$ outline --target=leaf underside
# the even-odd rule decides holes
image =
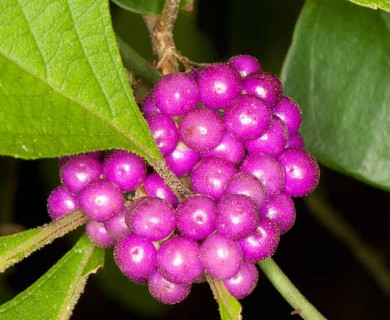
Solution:
[[[297,24],[292,43],[285,61],[281,78],[284,85],[286,94],[297,100],[303,110],[302,133],[307,147],[323,164],[383,189],[390,190],[390,144],[386,142],[390,140],[390,37],[389,26],[386,22],[387,14],[376,11],[371,11],[339,0],[309,0],[304,7]]]
[[[358,5],[359,5],[372,9],[382,9],[386,11],[390,11],[390,1],[388,0],[378,0],[374,1],[368,0],[348,0],[350,1]]]

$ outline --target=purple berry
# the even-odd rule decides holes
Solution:
[[[236,55],[238,56],[234,56],[228,60],[228,63],[234,67],[240,74],[243,78],[251,74],[256,73],[261,71],[261,65],[259,61],[254,57],[250,55]]]
[[[216,233],[211,235],[205,240],[201,246],[199,255],[201,263],[206,272],[213,277],[223,280],[230,278],[236,274],[239,270],[243,260],[243,255],[239,245],[236,241],[226,238],[219,234]]]
[[[258,138],[268,130],[271,122],[271,111],[266,102],[265,102],[253,95],[238,95],[226,108],[224,118],[226,129],[229,132],[235,137],[244,141]]]
[[[203,159],[196,164],[191,173],[191,184],[194,192],[201,194],[206,194],[212,197],[217,200],[222,196],[226,183],[234,174],[238,171],[235,165],[231,162],[223,158],[219,157],[209,157]]]
[[[320,173],[318,164],[315,158],[309,153],[301,149],[285,149],[285,151],[280,155],[279,160],[285,172],[285,192],[294,197],[300,197],[305,196],[312,192],[316,187],[319,181],[319,177]]]
[[[200,153],[200,157],[203,158],[211,156],[219,156],[224,158],[230,161],[235,164],[239,164],[242,160],[244,156],[245,152],[245,148],[243,143],[235,138],[234,138],[228,133],[226,132],[218,146],[208,152]]]
[[[155,114],[151,115],[146,118],[147,122],[158,148],[163,156],[168,155],[176,148],[179,138],[179,136],[175,122],[168,116],[164,114],[160,113],[161,114]]]
[[[247,173],[243,172],[239,172],[232,177],[227,182],[224,193],[227,194],[240,194],[245,195],[251,198],[256,204],[258,208],[261,208],[264,202],[266,201],[267,197],[266,191],[262,183],[254,175]]]
[[[146,167],[145,163],[143,159],[137,155],[129,151],[123,150],[115,150],[108,155],[104,160],[102,165],[104,174],[107,180],[111,181],[118,185],[122,191],[133,191],[138,188],[141,183],[142,183],[146,176]]]
[[[190,148],[198,152],[206,152],[216,147],[221,141],[224,135],[224,125],[222,120],[216,112],[207,108],[197,108],[184,115],[179,125],[178,129],[181,140]]]
[[[154,114],[160,113],[162,112],[158,109],[154,100],[154,92],[153,90],[149,92],[144,99],[141,107],[141,111],[142,111],[145,117],[146,117],[150,116]]]
[[[129,206],[123,208],[120,212],[111,218],[104,222],[104,225],[106,229],[109,236],[117,241],[119,241],[130,233],[130,231],[125,222],[125,215],[128,210],[129,210]]]
[[[305,148],[304,140],[303,139],[299,133],[292,134],[294,135],[289,136],[288,140],[286,144],[286,148],[290,148],[303,149]]]
[[[108,234],[106,229],[103,223],[102,222],[98,222],[94,220],[90,220],[86,225],[85,227],[86,233],[90,239],[97,247],[106,248],[113,246],[115,243],[115,239],[111,238]]]
[[[275,223],[278,227],[280,231],[280,234],[283,234],[290,230],[294,224],[296,216],[296,212],[294,203],[291,197],[283,192],[282,193],[272,198],[264,204],[260,211],[260,216],[264,216]]]
[[[145,283],[150,275],[156,270],[156,262],[157,252],[155,247],[151,241],[144,239],[133,234],[129,234],[115,245],[114,252],[114,258],[119,268],[125,276],[138,283]]]
[[[169,239],[162,244],[158,250],[157,255],[157,269],[165,279],[175,283],[189,284],[196,280],[200,276],[203,271],[203,269],[199,259],[199,244],[194,240],[184,237],[175,237]]]
[[[270,220],[264,217],[261,217],[259,223],[259,225],[253,234],[250,235],[250,236],[239,241],[239,243],[243,253],[244,259],[251,262],[255,262],[267,259],[268,258],[273,255],[276,250],[279,243],[280,235],[278,227]]]
[[[148,282],[148,286],[150,294],[158,301],[165,304],[175,304],[180,302],[185,299],[188,295],[191,289],[191,284],[179,284],[171,282],[167,280],[159,273],[155,271],[150,277]]]
[[[77,197],[70,192],[65,186],[61,185],[53,190],[48,197],[47,206],[49,216],[53,219],[59,218],[79,208],[79,203]]]
[[[259,72],[261,73],[256,73],[249,76],[244,79],[243,87],[246,93],[254,95],[260,98],[267,103],[273,108],[280,98],[282,94],[282,86],[278,78],[274,75],[270,73],[264,72]]]
[[[179,141],[179,142],[175,150],[169,155],[165,157],[165,161],[167,165],[174,174],[179,177],[182,177],[189,174],[193,168],[200,158],[199,153],[189,148]]]
[[[144,188],[148,196],[157,197],[163,199],[167,201],[175,208],[178,204],[178,199],[171,189],[159,175],[155,173],[150,173],[146,178],[144,182]]]
[[[231,239],[238,240],[246,237],[253,233],[257,227],[259,218],[257,205],[250,197],[240,194],[232,194],[230,195],[226,195],[221,198],[218,203],[215,210],[215,225],[217,230],[221,235]]]
[[[158,109],[165,114],[169,116],[178,116],[186,113],[195,107],[199,99],[198,87],[196,81],[191,77],[183,73],[172,73],[160,79],[156,84],[154,88],[154,92],[155,102]]]
[[[258,178],[262,183],[267,193],[269,199],[274,196],[278,194],[283,190],[284,184],[284,172],[282,167],[278,160],[272,156],[267,154],[261,153],[251,153],[245,157],[241,165],[240,170],[247,173],[251,174]]]
[[[288,131],[285,125],[282,120],[275,116],[273,116],[271,120],[271,124],[267,131],[262,135],[256,139],[246,141],[245,144],[246,150],[249,152],[261,152],[269,154],[276,157],[283,151],[286,145],[288,138]]]
[[[104,152],[102,151],[92,151],[90,152],[80,153],[86,156],[95,158],[100,161],[104,158]],[[59,164],[60,168],[70,159],[73,157],[77,156],[75,155],[64,155],[59,158]]]
[[[106,180],[95,180],[89,184],[80,192],[79,197],[80,209],[90,218],[99,222],[103,222],[106,221],[118,213],[123,208],[124,200],[121,191],[117,185],[110,181]]]
[[[176,224],[176,213],[174,208],[165,200],[154,197],[148,197],[144,200],[139,202],[134,208],[130,214],[126,214],[125,220],[127,225],[133,232],[139,236],[152,241],[160,241],[164,239],[173,232]]]
[[[69,189],[69,191],[75,194],[79,193],[88,183],[99,178],[102,172],[101,164],[99,160],[94,156],[90,154],[78,154],[80,155],[71,156],[63,165],[60,170],[60,175],[62,183]]]
[[[198,83],[201,102],[208,107],[214,109],[221,109],[228,105],[242,90],[242,82],[240,74],[235,68],[228,64],[224,63],[215,63],[203,69],[198,76]]]
[[[259,274],[257,269],[255,265],[250,262],[244,261],[240,269],[237,274],[232,277],[223,281],[227,289],[232,296],[238,299],[241,299],[249,295],[253,291],[257,284]]]
[[[177,228],[180,233],[189,238],[197,240],[201,240],[205,238],[215,230],[214,217],[215,201],[210,197],[206,195],[194,195],[187,198],[180,203],[177,208]]]
[[[299,129],[302,121],[301,110],[297,103],[292,99],[285,96],[282,96],[279,101],[276,105],[273,111],[275,115],[279,117],[285,124],[290,134],[296,133]]]

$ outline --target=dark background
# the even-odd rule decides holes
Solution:
[[[282,237],[279,248],[273,258],[305,296],[329,319],[390,319],[390,300],[381,291],[371,276],[352,255],[348,248],[334,238],[308,210],[304,200],[296,200],[297,211],[297,222],[291,231]],[[304,1],[241,1],[237,0],[223,1],[199,0],[194,13],[181,13],[176,25],[175,38],[178,48],[191,59],[200,62],[223,61],[236,54],[243,53],[252,54],[260,60],[264,70],[278,74],[289,45],[295,23]],[[195,285],[189,297],[183,302],[174,306],[163,306],[150,298],[145,287],[135,286],[119,273],[112,261],[112,252],[107,250],[105,267],[89,279],[86,289],[75,309],[72,319],[110,318],[115,319],[219,319],[217,306],[207,285]],[[46,212],[46,200],[49,193],[59,183],[57,160],[25,161],[4,157],[0,159],[0,222],[3,228],[8,225],[13,231],[34,227],[50,222]],[[361,183],[347,176],[322,168],[319,192],[356,230],[367,244],[382,254],[389,267],[390,219],[390,201],[388,193]],[[82,230],[78,230],[35,253],[0,276],[0,302],[5,302],[34,282],[69,250]],[[301,317],[289,315],[292,309],[261,272],[258,285],[250,296],[242,301],[244,319],[292,319]],[[128,43],[149,59],[153,58],[148,35],[140,16],[125,12],[112,4],[112,13],[115,29]]]

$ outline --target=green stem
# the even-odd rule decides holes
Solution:
[[[121,38],[117,37],[117,42],[123,63],[125,67],[132,70],[137,75],[151,84],[155,84],[161,76],[161,74],[151,67],[148,61],[145,59],[124,41]]]
[[[294,285],[278,266],[272,258],[268,259],[257,263],[264,273],[274,286],[284,298],[294,309],[293,314],[298,314],[304,319],[317,320],[321,320],[326,319],[301,293]]]
[[[376,249],[371,247],[363,241],[358,233],[354,229],[342,216],[342,215],[329,205],[326,200],[322,197],[321,193],[317,191],[305,199],[305,203],[308,208],[310,213],[337,239],[346,246],[360,263],[373,278],[389,299],[390,297],[390,272],[382,256],[378,253]]]
[[[43,226],[18,233],[6,236],[0,238],[0,273],[28,256],[37,250],[59,238],[81,225],[85,224],[89,220],[82,211],[77,210],[63,217],[53,221]]]

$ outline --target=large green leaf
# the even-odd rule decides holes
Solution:
[[[104,261],[104,250],[95,247],[90,241],[86,235],[83,235],[76,245],[44,275],[32,285],[12,300],[0,306],[0,319],[5,320],[17,320],[68,319],[71,315],[74,307],[85,286],[88,276],[102,266]]]
[[[161,157],[146,124],[135,102],[118,52],[109,14],[108,0],[49,0],[33,1],[2,0],[0,6],[0,117],[1,129],[0,154],[9,155],[30,159],[44,157],[50,157],[92,150],[119,148],[131,149],[150,161],[157,161]]]
[[[374,1],[368,0],[348,0],[356,4],[367,7],[373,9],[382,9],[388,11],[390,11],[390,1],[388,0],[378,0]]]
[[[292,43],[285,61],[281,77],[287,94],[297,100],[303,110],[303,124],[302,131],[307,147],[325,164],[371,184],[390,190],[390,104],[390,37],[389,26],[386,22],[387,14],[368,10],[340,0],[309,0],[304,7],[297,24]]]
[[[111,0],[119,6],[127,10],[140,14],[160,14],[164,6],[165,0]],[[180,3],[180,7],[185,9],[187,8],[191,8],[194,0],[182,0]]]

